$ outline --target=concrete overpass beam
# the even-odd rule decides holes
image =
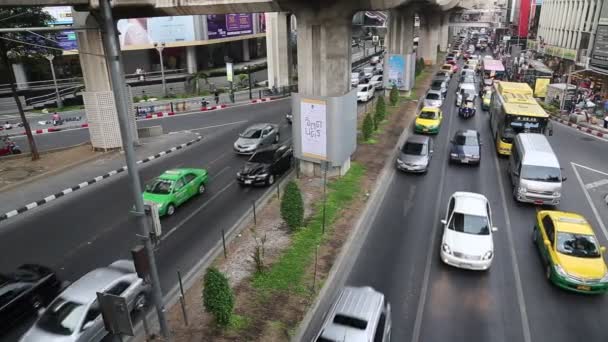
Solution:
[[[279,88],[290,85],[291,78],[292,64],[290,60],[291,52],[289,47],[290,27],[289,22],[291,14],[284,12],[276,12],[274,13],[266,13],[266,42],[267,54],[268,76],[268,85],[270,88],[275,87]]]
[[[122,149],[122,142],[116,105],[113,94],[113,88],[123,89],[127,86],[115,87],[111,84],[101,30],[87,30],[85,31],[77,31],[77,38],[80,54],[80,61],[85,87],[83,94],[85,109],[89,125],[89,132],[93,148],[102,150]],[[91,27],[100,26],[94,17],[87,12],[73,12],[74,19],[76,26],[87,26]],[[135,121],[135,114],[131,119],[133,136],[137,142],[137,131]],[[133,113],[131,102],[128,107],[128,113]],[[131,101],[132,97],[130,93],[126,95]]]

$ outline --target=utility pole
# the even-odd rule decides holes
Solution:
[[[50,54],[46,55],[45,58],[49,61],[52,74],[52,77],[54,85],[56,96],[57,108],[62,109],[63,105],[61,97],[59,92],[55,71],[53,61],[55,57],[54,55]]]
[[[155,49],[158,51],[160,60],[161,75],[163,92],[163,96],[167,98],[167,92],[165,76],[164,70],[163,51],[165,47],[165,43],[163,42],[159,44],[155,42],[154,45]]]
[[[110,0],[99,0],[101,15],[103,19],[103,41],[113,89],[113,93],[117,110],[121,136],[133,195],[135,204],[135,213],[140,231],[139,235],[145,247],[150,267],[150,279],[152,287],[152,301],[156,309],[162,337],[169,340],[170,334],[166,319],[159,277],[153,248],[150,238],[150,232],[145,212],[141,186],[141,181],[136,162],[136,157],[134,151],[132,130],[129,120],[132,120],[131,114],[127,109],[128,95],[120,53],[116,24],[113,18]]]

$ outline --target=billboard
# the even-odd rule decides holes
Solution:
[[[405,61],[404,55],[396,54],[389,54],[387,60],[387,76],[385,80],[385,88],[391,89],[394,85],[399,89],[405,89],[406,85],[405,76],[406,78]]]
[[[207,19],[208,39],[218,39],[243,35],[253,34],[253,19],[252,14],[219,14],[217,15],[207,15]]]
[[[544,98],[547,96],[547,90],[548,86],[550,83],[551,79],[549,78],[537,78],[535,84],[534,95],[535,97]]]
[[[590,66],[604,69],[608,69],[608,25],[598,25],[597,28],[595,41],[592,54],[591,55]]]
[[[326,101],[313,99],[308,99],[302,98],[300,105],[301,144],[302,151],[302,155],[308,158],[319,160],[327,160],[327,137],[326,126],[327,122],[326,115]]]
[[[121,47],[125,47],[137,45],[147,45],[155,43],[170,43],[184,41],[191,41],[195,40],[194,25],[194,18],[191,16],[170,16],[168,17],[140,18],[122,19],[118,21],[117,26],[120,33],[120,43]]]
[[[73,25],[73,20],[72,15],[71,6],[57,6],[55,7],[44,7],[43,10],[48,13],[53,17],[53,22],[48,24],[55,25]]]
[[[76,50],[78,49],[77,38],[75,31],[62,31],[55,34],[55,39],[58,43],[59,47],[63,49],[64,50]]]

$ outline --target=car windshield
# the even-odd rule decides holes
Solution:
[[[445,65],[440,69],[445,70],[451,70],[452,68],[452,66],[450,65]]]
[[[426,99],[431,100],[439,100],[440,98],[439,94],[433,93],[429,93],[426,95]]]
[[[70,335],[77,329],[85,310],[84,304],[68,301],[60,297],[59,297],[47,308],[37,323],[37,326],[41,329],[55,334],[66,335]]]
[[[490,233],[489,224],[487,218],[483,216],[479,216],[460,213],[458,212],[454,212],[451,220],[448,226],[449,229],[459,232],[476,235],[489,235]]]
[[[407,141],[404,145],[403,144],[402,151],[404,154],[413,155],[423,156],[427,154],[427,151],[426,144],[415,142],[411,142]]]
[[[272,163],[274,154],[276,152],[273,150],[269,150],[267,151],[263,151],[255,153],[249,160],[250,162],[259,163],[265,163],[267,164]]]
[[[469,75],[465,75],[462,82],[465,83],[474,83],[475,81],[474,77]]]
[[[523,165],[521,171],[521,177],[527,180],[549,182],[561,182],[561,169],[554,167],[541,166],[531,165]]]
[[[455,144],[458,145],[472,146],[476,146],[478,145],[478,141],[476,136],[472,135],[457,135],[455,138]]]
[[[171,190],[172,184],[173,186],[173,181],[162,179],[156,179],[151,183],[146,186],[146,192],[156,194],[169,194]]]
[[[430,111],[426,110],[428,111],[422,111],[419,115],[420,118],[423,119],[438,119],[438,113],[434,111]]]
[[[447,75],[443,72],[439,72],[434,76],[445,78],[446,76]]]
[[[250,128],[240,134],[240,137],[244,138],[253,139],[259,139],[261,135],[261,129],[257,128]]]
[[[563,254],[586,258],[597,258],[601,257],[597,241],[594,236],[590,235],[579,234],[563,232],[558,232],[556,246],[558,252]]]
[[[443,82],[441,81],[434,81],[431,85],[431,89],[437,90],[442,88],[443,84]]]

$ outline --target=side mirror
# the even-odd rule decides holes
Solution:
[[[544,240],[544,244],[546,247],[550,247],[551,245],[550,241],[548,240]]]
[[[492,232],[497,232],[498,230],[498,228],[496,227],[492,227]]]
[[[444,225],[448,224],[447,223],[447,220],[446,219],[442,219],[440,222]]]
[[[567,180],[567,177],[562,177],[562,182],[563,182]]]

